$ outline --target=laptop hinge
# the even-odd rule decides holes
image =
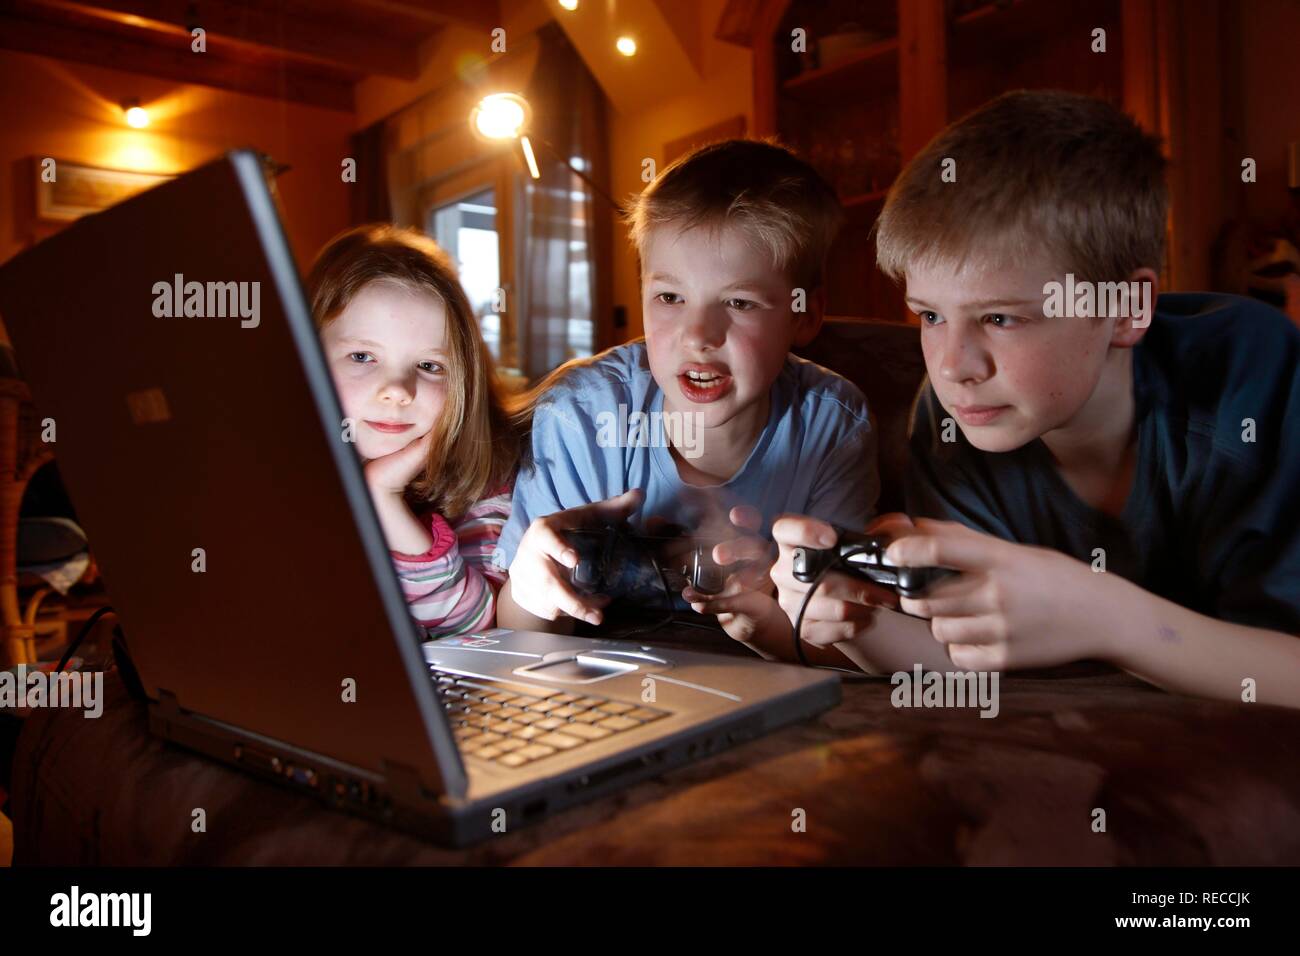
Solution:
[[[158,733],[168,739],[172,739],[173,733],[172,729],[174,723],[183,723],[184,713],[180,707],[176,696],[173,692],[159,687],[157,699],[149,709],[150,726]]]
[[[155,707],[155,711],[164,717],[181,717],[184,713],[179,705],[176,695],[169,690],[158,688],[158,698]]]
[[[415,806],[432,798],[423,785],[417,772],[407,765],[384,758],[382,763],[385,777],[392,795],[396,800],[409,806]]]

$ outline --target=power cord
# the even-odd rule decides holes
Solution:
[[[62,656],[55,671],[60,673],[65,669],[73,654],[94,626],[104,615],[115,612],[111,605],[105,605],[96,610],[83,625],[76,637],[69,645]]]
[[[125,636],[119,623],[114,623],[111,646],[113,661],[124,684],[133,697],[142,701],[146,697],[142,682],[134,665],[128,650]],[[87,620],[63,654],[55,670],[56,673],[64,671],[74,653],[98,621],[107,614],[116,612],[112,605],[105,605],[96,610]]]

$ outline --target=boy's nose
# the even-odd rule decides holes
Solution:
[[[714,349],[720,347],[726,340],[726,321],[725,310],[708,308],[690,309],[686,318],[683,334],[683,344],[689,349],[695,350]]]
[[[942,347],[942,353],[939,365],[939,375],[944,380],[950,382],[982,381],[990,375],[990,364],[987,353],[974,339],[972,333],[962,331],[959,325],[955,323],[949,325]]]

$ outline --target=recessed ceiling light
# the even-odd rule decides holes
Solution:
[[[630,36],[620,36],[616,42],[616,49],[623,55],[629,57],[633,56],[637,51],[637,44]]]
[[[577,9],[578,5],[578,0],[558,0],[560,6],[567,11],[573,11]]]
[[[140,129],[148,126],[150,119],[146,110],[138,105],[138,101],[134,100],[130,100],[123,104],[123,110],[127,124],[133,128]]]

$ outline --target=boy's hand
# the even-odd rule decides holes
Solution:
[[[738,566],[728,575],[727,584],[735,583],[744,588],[770,594],[774,591],[770,573],[776,558],[776,549],[774,543],[760,534],[763,519],[761,513],[751,506],[743,505],[732,508],[729,514],[729,520],[737,533],[713,546],[711,558],[719,567]]]
[[[792,658],[791,625],[779,605],[771,594],[745,587],[739,578],[733,574],[728,580],[722,592],[712,595],[703,595],[688,587],[681,592],[696,613],[716,615],[719,623],[727,634],[768,660],[788,660]]]
[[[428,456],[432,435],[430,431],[414,439],[401,449],[384,456],[366,461],[363,471],[373,495],[401,494],[424,466]]]
[[[800,632],[802,641],[822,647],[852,640],[872,625],[879,607],[897,608],[897,601],[892,592],[862,579],[838,572],[829,572],[822,580],[805,611]],[[792,628],[811,585],[797,580],[793,575],[793,550],[798,547],[823,549],[833,547],[838,538],[831,524],[806,516],[790,515],[779,518],[773,525],[773,535],[779,547],[778,559],[771,573],[776,586],[779,605]],[[911,524],[905,517],[891,515],[876,521],[867,529],[872,533],[892,534],[895,527],[904,528]]]
[[[737,506],[729,514],[729,520],[739,533],[715,545],[711,557],[718,566],[738,565],[727,577],[722,591],[713,595],[703,594],[688,586],[681,593],[697,613],[716,615],[721,626],[730,636],[768,658],[780,656],[776,651],[789,646],[790,626],[772,595],[773,585],[770,574],[774,559],[772,543],[758,533],[762,525],[762,514],[750,506]]]
[[[511,597],[519,607],[537,617],[553,621],[563,614],[598,626],[603,618],[602,609],[609,599],[598,595],[580,595],[570,584],[570,571],[578,564],[579,556],[560,532],[568,529],[594,527],[623,521],[643,503],[644,491],[633,489],[619,496],[535,519],[524,534],[509,570]]]
[[[1104,655],[1106,636],[1090,626],[1106,599],[1102,573],[1094,573],[1087,565],[1055,550],[1012,543],[953,522],[918,519],[912,528],[899,528],[885,555],[888,561],[903,567],[939,566],[959,570],[960,576],[942,581],[919,599],[900,598],[900,607],[907,613],[930,619],[931,634],[945,647],[953,664],[964,670],[1001,670],[1054,666]]]

